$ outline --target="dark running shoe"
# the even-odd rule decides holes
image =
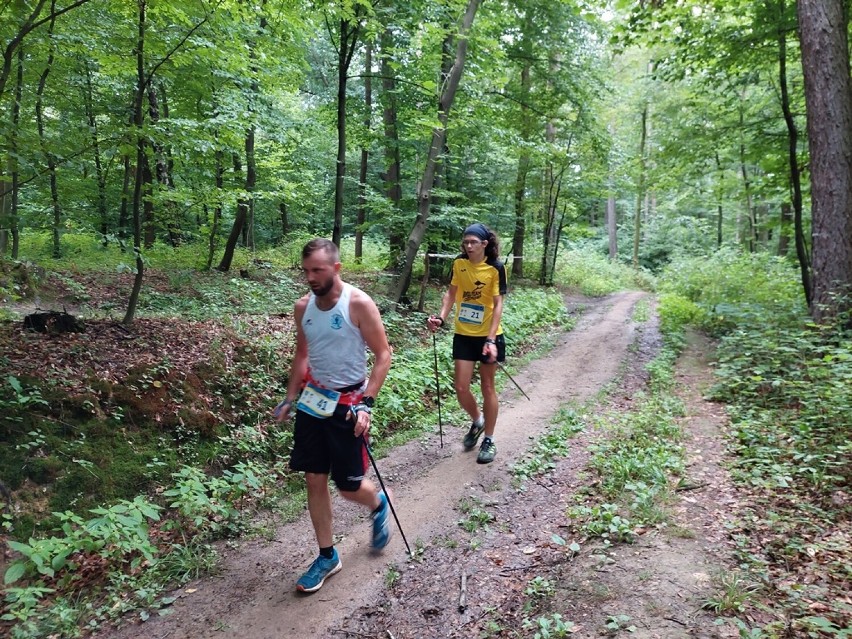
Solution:
[[[309,593],[315,592],[321,588],[327,578],[339,572],[342,568],[342,564],[340,560],[336,549],[334,549],[332,558],[328,559],[321,555],[316,558],[309,568],[299,579],[296,586],[297,590],[302,592]]]
[[[497,450],[496,444],[490,439],[485,438],[483,441],[477,457],[477,463],[482,464],[491,463],[495,458]]]
[[[373,523],[372,544],[372,548],[376,550],[381,550],[388,544],[391,536],[391,529],[389,525],[390,508],[387,497],[384,492],[379,492],[380,505],[376,512],[372,514]]]
[[[463,441],[464,450],[469,451],[476,445],[479,438],[484,430],[484,416],[480,415],[478,419],[472,422],[471,426]]]

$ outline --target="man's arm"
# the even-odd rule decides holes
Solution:
[[[352,299],[351,306],[353,323],[358,327],[367,345],[374,356],[374,363],[369,375],[369,381],[364,394],[375,398],[378,394],[390,369],[391,361],[391,351],[387,339],[385,328],[379,311],[373,300],[363,292],[357,292]]]

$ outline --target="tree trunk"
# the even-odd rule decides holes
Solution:
[[[807,116],[811,173],[813,270],[813,293],[811,311],[817,322],[826,322],[839,313],[852,310],[852,81],[850,75],[847,14],[845,0],[797,0]]]
[[[812,286],[810,256],[808,254],[803,225],[803,199],[798,154],[798,128],[790,105],[787,76],[787,36],[784,28],[786,9],[786,0],[778,0],[778,15],[779,79],[781,95],[781,104],[788,135],[788,160],[791,189],[796,252],[806,301],[810,305],[812,298]],[[786,255],[788,237],[785,223],[789,218],[789,204],[783,203],[781,207],[781,220],[778,250],[780,255]]]
[[[215,155],[215,183],[217,195],[216,204],[213,211],[213,218],[210,231],[208,247],[208,255],[206,263],[206,270],[210,270],[217,246],[222,214],[222,207],[221,200],[224,183],[224,165],[223,158],[224,154],[221,148],[217,148]]]
[[[42,152],[44,154],[48,170],[53,216],[52,232],[53,242],[52,256],[56,259],[61,257],[60,235],[61,231],[62,212],[59,200],[56,173],[56,160],[45,135],[44,112],[44,105],[43,101],[47,78],[51,71],[55,56],[55,45],[53,37],[53,32],[55,24],[55,0],[51,4],[51,18],[48,29],[48,37],[50,41],[48,57],[43,71],[40,77],[37,90],[36,111],[37,128]]]
[[[642,217],[642,204],[645,193],[646,169],[646,154],[647,124],[649,107],[646,101],[641,114],[641,121],[639,152],[639,170],[634,219],[633,249],[632,260],[633,269],[639,269],[639,251],[641,239]]]
[[[159,192],[167,192],[172,190],[173,182],[170,172],[170,152],[163,144],[155,140],[152,144],[156,169],[156,179]],[[161,121],[161,102],[160,96],[162,92],[162,112],[164,117],[168,119],[165,93],[152,83],[148,87],[147,93],[149,110],[149,120],[155,126]],[[160,217],[166,228],[171,246],[175,247],[179,245],[179,228],[175,219],[175,203],[167,199],[162,201],[160,209]]]
[[[334,220],[333,225],[332,240],[339,248],[341,239],[344,201],[344,193],[346,165],[346,118],[347,82],[348,70],[356,48],[360,29],[360,25],[357,21],[353,22],[342,18],[339,27],[338,70],[337,106],[337,121],[338,143],[336,166]]]
[[[95,164],[97,188],[97,205],[100,222],[101,242],[105,248],[109,242],[109,225],[106,190],[106,177],[102,163],[96,116],[95,118],[91,67],[88,61],[84,61],[85,86],[83,92],[83,103],[92,143],[93,157]]]
[[[723,240],[723,207],[722,203],[723,199],[722,186],[723,171],[721,161],[717,150],[714,154],[718,174],[716,199],[717,201],[717,213],[716,222],[717,248],[721,248]]]
[[[786,257],[789,252],[789,232],[793,218],[793,210],[790,202],[782,202],[780,206],[779,235],[777,250],[777,254],[782,257]]]
[[[522,146],[519,154],[517,174],[515,186],[515,219],[512,248],[514,256],[511,272],[513,276],[522,277],[523,273],[524,243],[526,231],[526,182],[530,165],[530,152],[527,145],[532,137],[532,126],[528,105],[530,96],[532,55],[530,43],[530,38],[525,36],[523,49],[525,54],[521,74],[520,94],[521,108],[521,134]],[[525,24],[525,28],[531,28],[529,18]]]
[[[8,162],[9,173],[11,177],[11,183],[0,179],[0,190],[4,191],[0,197],[0,256],[5,256],[8,246],[8,238],[10,233],[12,239],[11,258],[17,261],[19,252],[19,203],[20,175],[18,159],[18,141],[23,82],[24,49],[22,45],[18,48],[17,65],[11,126]]]
[[[134,189],[132,205],[134,248],[136,263],[136,270],[134,282],[123,323],[128,326],[133,322],[144,277],[144,262],[142,258],[142,243],[141,212],[143,181],[143,167],[145,163],[145,135],[143,130],[144,118],[143,106],[145,97],[146,81],[144,65],[144,49],[146,22],[147,0],[137,0],[138,15],[137,41],[135,50],[137,66],[137,84],[134,102],[133,117],[134,129],[136,137],[136,165]]]
[[[606,213],[606,219],[609,243],[609,257],[611,261],[616,262],[618,257],[617,242],[617,221],[616,200],[614,195],[610,195],[607,200]]]
[[[438,114],[439,126],[433,129],[432,135],[421,184],[418,193],[418,214],[406,245],[403,267],[396,287],[392,295],[395,302],[399,303],[409,286],[415,259],[426,232],[430,210],[433,184],[438,162],[444,143],[448,118],[463,71],[467,48],[467,35],[470,29],[481,0],[469,0],[459,31],[454,65],[441,95]]]
[[[234,222],[225,247],[224,253],[217,270],[224,272],[229,271],[232,263],[235,250],[238,242],[249,217],[250,203],[250,198],[240,197],[237,203],[237,209]],[[247,163],[246,190],[250,195],[254,189],[253,179],[255,174],[250,167],[254,159],[254,146],[255,128],[253,124],[248,129],[245,140]]]
[[[744,128],[745,125],[744,118],[743,100],[741,96],[739,111],[739,122],[740,140],[739,149],[740,171],[743,181],[743,189],[745,196],[745,211],[748,227],[748,233],[745,241],[750,253],[756,251],[756,224],[754,206],[752,201],[751,182],[748,171],[745,155]]]
[[[391,64],[391,52],[393,48],[392,33],[387,28],[382,34],[380,43],[381,49],[381,64],[384,140],[385,176],[385,194],[392,204],[393,211],[398,213],[402,197],[401,181],[401,166],[397,120],[395,73]],[[404,237],[397,224],[391,223],[388,236],[389,252],[387,268],[394,270],[399,267],[404,248]]]
[[[369,150],[366,141],[361,152],[359,179],[359,192],[355,240],[355,258],[357,262],[361,262],[363,247],[363,226],[366,220],[367,200],[367,185]],[[371,79],[372,69],[372,44],[367,42],[365,52],[365,111],[364,124],[368,137],[371,128],[372,108],[372,83]]]
[[[217,270],[226,272],[230,270],[237,243],[243,233],[247,223],[252,220],[253,212],[253,194],[256,184],[255,140],[256,126],[254,122],[254,104],[259,94],[259,84],[256,77],[257,69],[257,43],[253,41],[249,43],[249,56],[253,79],[250,85],[249,94],[247,98],[251,123],[246,132],[245,142],[246,160],[246,174],[245,187],[248,197],[242,197],[238,199],[235,219],[225,247],[224,253]],[[265,30],[267,23],[265,16],[261,15],[259,25],[259,35]],[[235,170],[239,170],[240,159],[235,154],[234,159]]]
[[[133,172],[129,153],[123,154],[123,175],[121,197],[120,208],[118,222],[118,233],[119,243],[123,253],[126,249],[126,240],[128,236],[130,197],[129,189],[131,176]]]
[[[555,175],[554,161],[551,156],[547,161],[545,169],[544,183],[547,189],[544,215],[545,223],[541,264],[539,278],[539,284],[546,286],[552,284],[552,275],[549,271],[548,266],[552,261],[551,253],[555,252],[556,237],[557,233],[556,224],[556,213],[558,204],[559,192]],[[552,121],[547,121],[545,137],[548,145],[552,145],[555,139],[555,126]]]

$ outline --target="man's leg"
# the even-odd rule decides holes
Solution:
[[[308,495],[308,506],[317,541],[320,549],[320,554],[297,582],[296,587],[300,592],[311,593],[320,589],[326,579],[340,571],[343,566],[333,545],[331,496],[328,486],[328,474],[322,473],[311,473],[305,472],[305,476]]]
[[[333,546],[331,497],[328,486],[328,474],[312,473],[305,472],[308,497],[308,508],[319,547],[324,548]]]
[[[361,486],[356,491],[348,491],[340,490],[340,494],[347,500],[367,506],[371,511],[373,526],[371,546],[376,550],[382,550],[388,543],[391,536],[391,530],[389,526],[389,513],[390,509],[388,498],[382,493],[378,492],[376,487],[370,480],[361,480]]]
[[[366,506],[372,511],[376,510],[381,505],[381,501],[376,486],[369,480],[365,479],[361,481],[361,485],[357,491],[349,491],[339,490],[341,496],[350,501]]]

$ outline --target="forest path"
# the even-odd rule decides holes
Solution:
[[[294,582],[316,554],[315,542],[307,513],[296,522],[278,527],[273,540],[253,540],[224,552],[218,575],[198,580],[180,589],[168,615],[96,635],[113,639],[144,637],[163,639],[219,637],[303,639],[359,635],[357,631],[338,628],[347,617],[381,599],[390,575],[399,570],[427,568],[439,582],[444,578],[456,597],[458,565],[431,565],[428,557],[406,563],[405,545],[397,531],[386,551],[377,556],[369,552],[369,521],[363,512],[335,496],[335,529],[343,570],[328,581],[320,591],[309,597],[295,593]],[[461,499],[478,492],[507,494],[511,466],[549,426],[555,413],[567,403],[580,404],[594,398],[636,354],[632,348],[637,325],[631,318],[634,305],[645,293],[628,292],[582,302],[583,313],[574,329],[560,336],[551,352],[513,375],[530,398],[529,402],[508,383],[501,397],[501,410],[496,433],[498,457],[491,465],[477,465],[474,451],[464,453],[460,441],[468,424],[444,425],[444,448],[439,448],[437,434],[399,447],[377,461],[410,545],[421,548],[458,529],[459,514],[455,509]],[[410,637],[449,637],[446,631],[428,632],[429,621],[413,610],[424,626]],[[454,636],[477,636],[471,626]]]

